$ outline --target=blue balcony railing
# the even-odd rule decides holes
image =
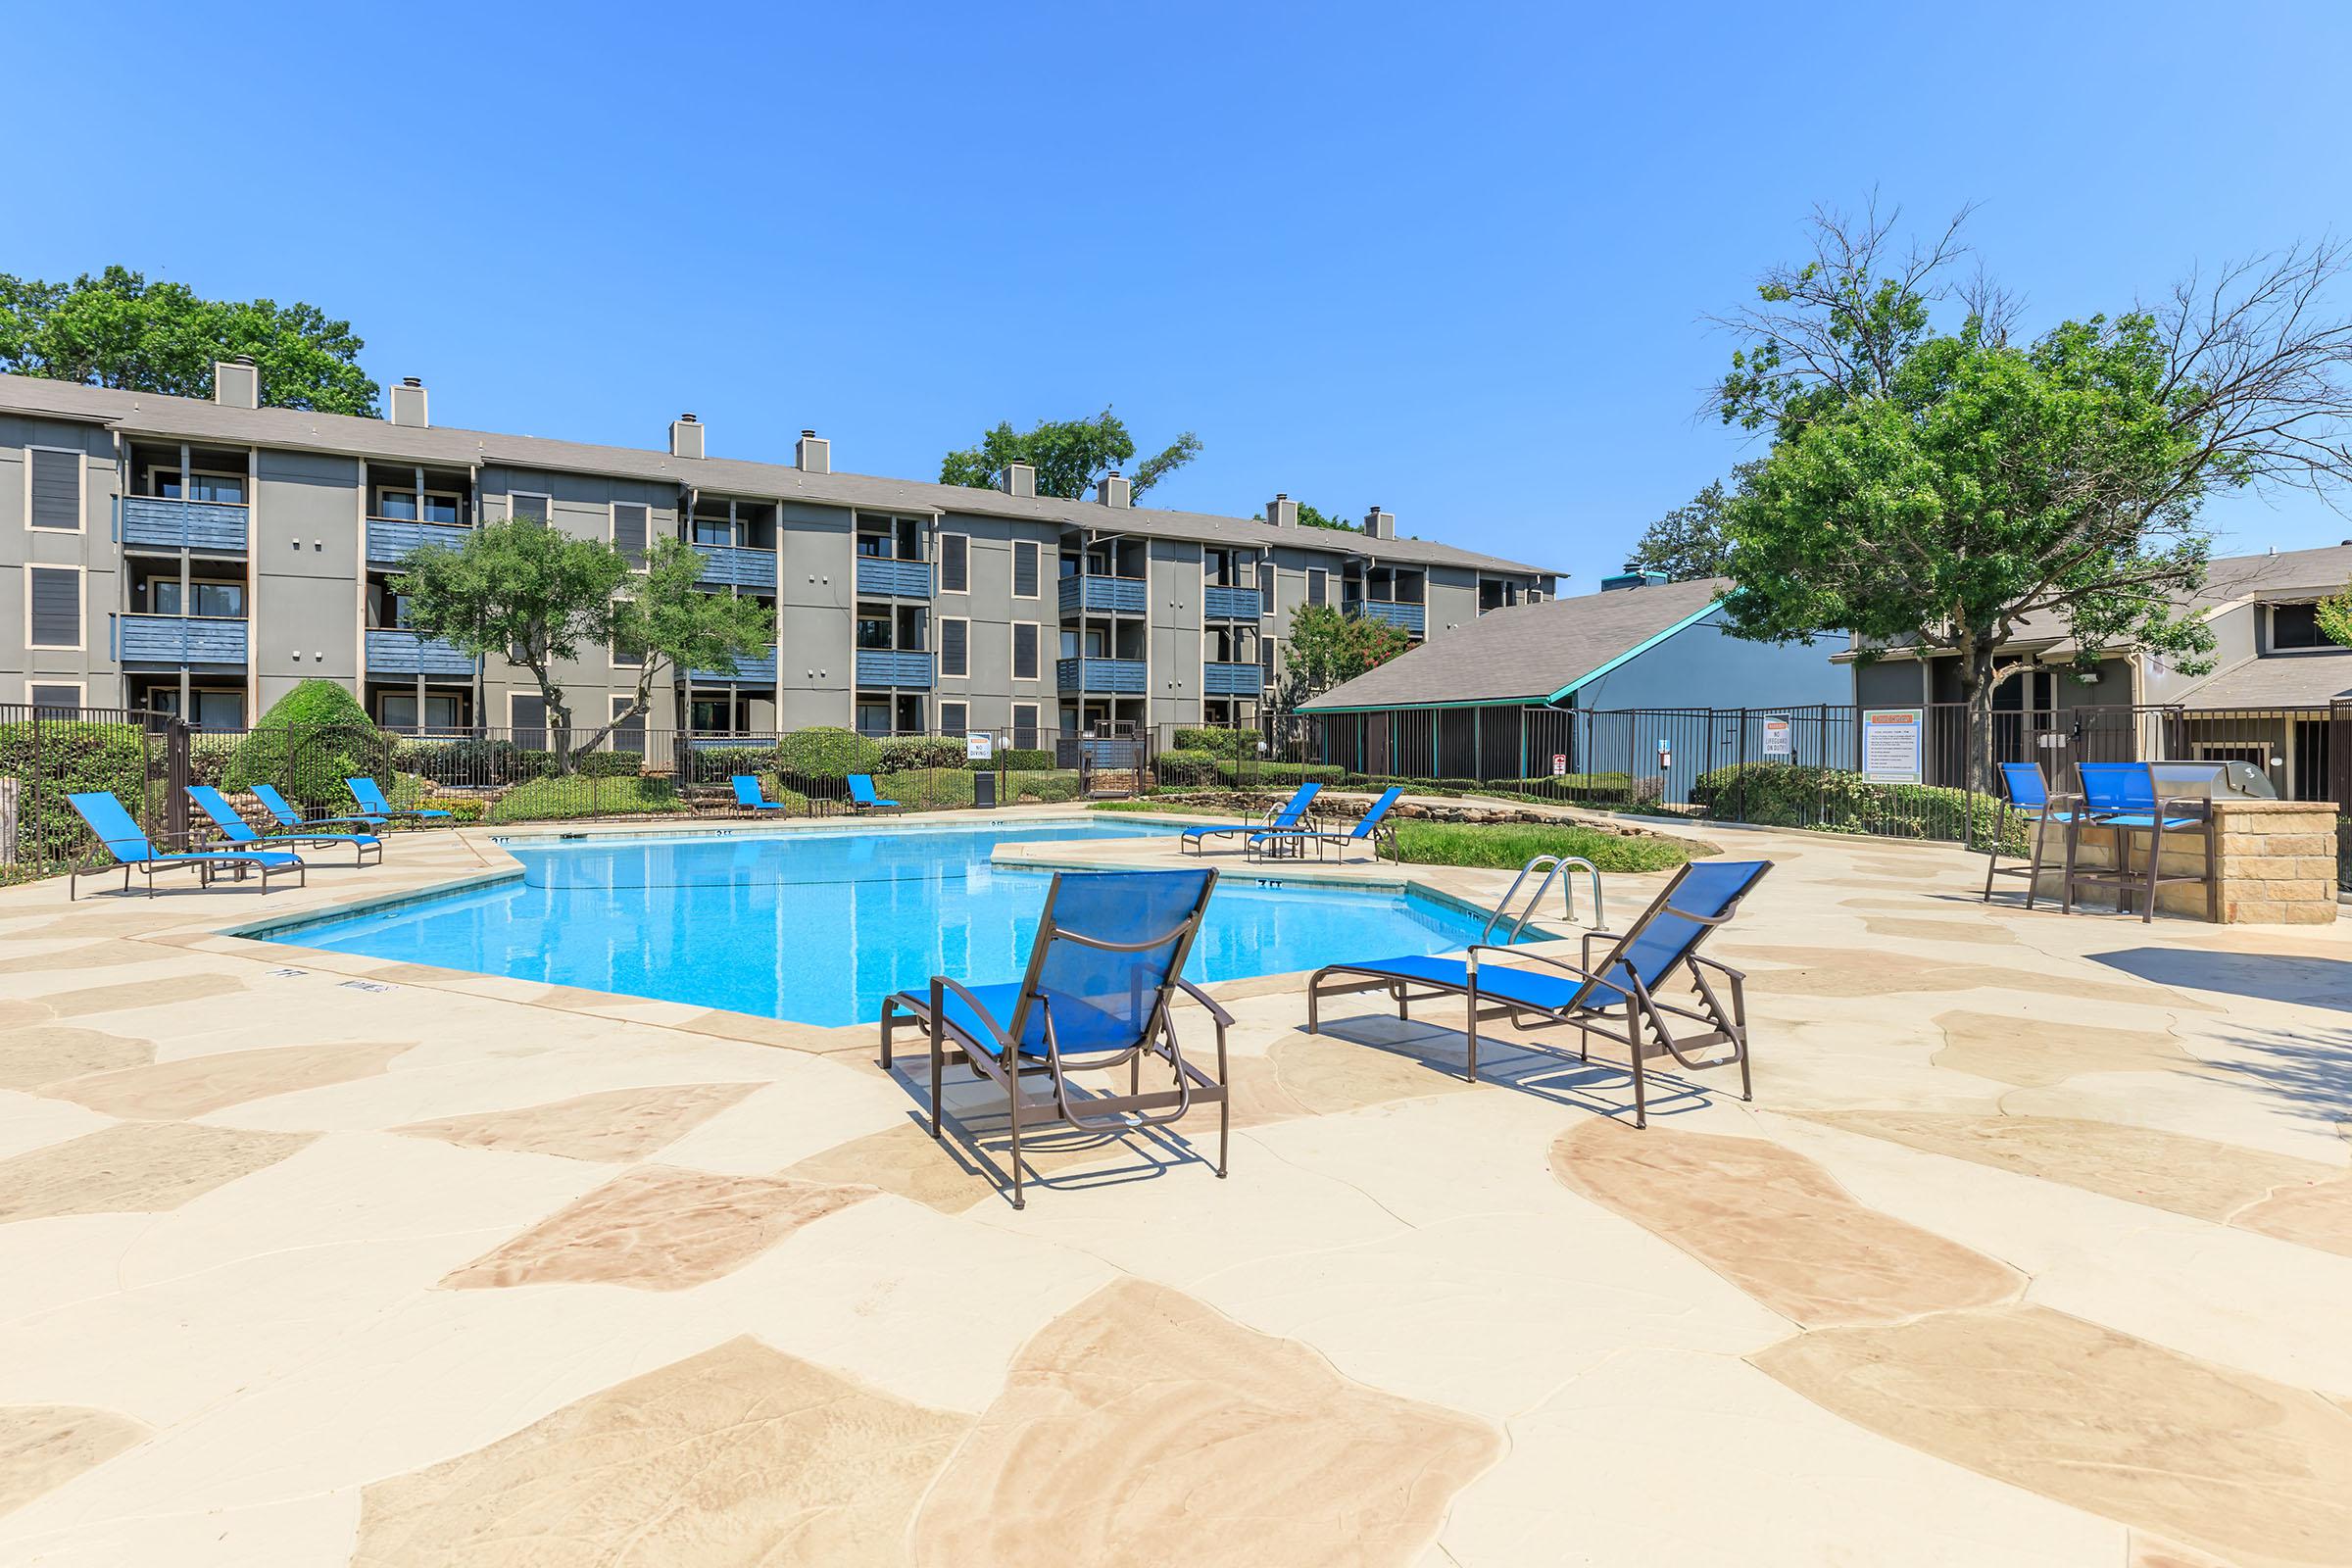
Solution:
[[[753,548],[701,545],[696,547],[705,562],[700,583],[707,587],[732,587],[771,591],[777,586],[777,562],[775,551]]]
[[[366,632],[366,662],[368,675],[403,676],[470,676],[475,670],[474,661],[457,647],[411,631],[398,629],[370,629]]]
[[[244,618],[201,617],[119,612],[111,617],[111,653],[117,663],[213,664],[243,664],[247,662],[248,623]]]
[[[1078,612],[1083,608],[1087,612],[1141,614],[1147,613],[1148,587],[1144,578],[1107,576],[1066,576],[1059,579],[1059,611],[1065,614]]]
[[[1206,618],[1217,620],[1238,619],[1257,619],[1262,615],[1263,602],[1259,590],[1251,587],[1209,586],[1205,591],[1203,610]]]
[[[929,598],[933,590],[932,570],[929,562],[893,560],[861,557],[857,562],[857,588],[859,593],[889,596]]]
[[[1423,604],[1369,600],[1356,601],[1352,607],[1364,618],[1384,621],[1400,627],[1416,637],[1425,633],[1426,608]]]
[[[857,683],[859,688],[906,688],[928,689],[932,683],[932,662],[929,653],[872,650],[858,650],[856,666]]]
[[[715,670],[698,669],[690,671],[689,680],[692,685],[772,686],[776,683],[778,663],[776,650],[771,647],[763,657],[739,659],[732,673],[722,673]]]
[[[368,561],[370,566],[395,566],[412,551],[426,546],[439,546],[454,549],[462,548],[472,531],[466,526],[391,519],[369,518],[367,524]]]
[[[176,550],[182,549],[241,554],[248,550],[248,510],[245,505],[136,496],[121,498],[121,540],[126,545]]]
[[[1148,666],[1145,661],[1099,658],[1065,658],[1056,661],[1056,689],[1062,694],[1095,693],[1142,695],[1148,691]]]
[[[1230,697],[1257,697],[1261,694],[1263,677],[1260,665],[1252,663],[1210,662],[1204,664],[1203,695]]]

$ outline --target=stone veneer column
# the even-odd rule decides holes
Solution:
[[[2216,827],[2222,883],[2222,919],[2227,923],[2324,924],[2337,918],[2337,808],[2327,802],[2217,801]],[[2168,897],[2160,900],[2160,908],[2172,906]],[[2198,892],[2183,886],[2169,892]]]

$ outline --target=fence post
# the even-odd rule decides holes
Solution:
[[[165,823],[170,842],[184,848],[189,844],[186,788],[190,774],[190,727],[183,718],[174,716],[168,731],[166,781]]]

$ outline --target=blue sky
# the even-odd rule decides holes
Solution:
[[[120,262],[221,296],[302,298],[355,321],[376,378],[424,377],[437,421],[650,447],[682,409],[708,420],[713,454],[785,461],[803,425],[830,435],[839,467],[924,477],[988,425],[1117,409],[1149,449],[1189,426],[1207,451],[1152,496],[1162,505],[1250,514],[1278,490],[1350,517],[1379,503],[1413,531],[1568,569],[1589,589],[1650,520],[1750,450],[1696,410],[1733,346],[1699,319],[1740,303],[1762,265],[1795,255],[1810,205],[1858,205],[1874,187],[1925,225],[1977,201],[1970,236],[1993,272],[2029,297],[2032,322],[2126,307],[2187,270],[2344,227],[2352,182],[2338,106],[2352,20],[2343,6],[2182,6],[1678,8],[1310,6],[728,6],[148,8],[22,12],[8,25],[20,66],[0,106],[0,143],[17,151],[0,208],[0,270],[50,277]],[[2227,551],[2334,543],[2352,524],[2313,502],[2230,499],[2208,510]]]

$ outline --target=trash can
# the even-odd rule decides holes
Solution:
[[[976,771],[973,776],[976,808],[995,808],[998,804],[998,774],[992,769]]]

